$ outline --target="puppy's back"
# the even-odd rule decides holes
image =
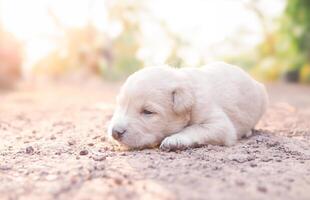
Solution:
[[[202,93],[205,93],[206,106],[213,104],[223,109],[235,126],[239,138],[247,134],[257,123],[265,111],[267,106],[267,94],[264,85],[255,80],[239,67],[221,62],[215,62],[200,68],[185,69],[185,72],[189,74],[189,75],[200,92],[199,97],[200,99]]]

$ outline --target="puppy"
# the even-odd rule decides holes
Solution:
[[[160,148],[164,150],[172,150],[183,149],[208,144],[225,145],[229,146],[235,144],[238,139],[244,136],[251,136],[251,131],[264,113],[267,105],[267,94],[264,86],[252,78],[246,73],[238,67],[221,62],[217,62],[205,66],[201,68],[187,68],[177,69],[166,66],[150,67],[145,68],[131,75],[122,87],[117,98],[117,106],[108,129],[108,134],[119,143],[130,148],[142,148],[153,147],[160,144]]]

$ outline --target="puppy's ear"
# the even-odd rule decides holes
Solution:
[[[190,111],[194,103],[194,98],[191,90],[189,89],[191,88],[182,87],[178,87],[173,90],[171,95],[172,95],[173,110],[177,113],[179,114]]]

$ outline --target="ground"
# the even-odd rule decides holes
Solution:
[[[304,86],[277,84],[268,85],[271,102],[267,112],[259,124],[253,136],[242,140],[234,147],[210,146],[175,152],[164,152],[157,149],[150,149],[139,151],[124,151],[108,141],[105,134],[106,124],[112,115],[114,100],[119,84],[92,82],[86,81],[82,84],[74,84],[59,83],[52,86],[41,84],[40,86],[24,85],[15,90],[1,91],[0,97],[0,199],[216,199],[251,199],[287,199],[310,200],[310,87]]]

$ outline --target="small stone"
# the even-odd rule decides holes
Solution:
[[[55,140],[56,138],[53,134],[50,138],[51,140]]]
[[[250,166],[253,167],[257,167],[257,164],[255,163],[251,163]]]
[[[26,146],[26,153],[29,154],[33,154],[34,152],[34,148],[32,146],[28,146],[27,148]]]
[[[42,171],[38,174],[40,174],[40,176],[46,176],[50,173],[46,171]]]
[[[153,165],[151,163],[148,167],[148,168],[153,169],[157,168]]]
[[[240,158],[234,158],[231,160],[239,163],[243,163],[247,161],[246,159]]]
[[[105,169],[105,165],[103,164],[97,164],[99,165],[95,165],[94,169],[95,167],[95,170],[100,170],[98,171],[103,170]]]
[[[266,162],[272,161],[274,159],[268,158],[262,158],[261,161]]]
[[[244,186],[245,184],[245,182],[241,180],[236,180],[236,182],[235,182],[237,186]]]
[[[287,181],[290,182],[294,182],[294,179],[292,178],[288,178]]]
[[[246,170],[242,168],[240,171],[242,173],[248,172]]]
[[[222,169],[221,167],[216,166],[211,169],[214,171],[218,171]]]
[[[269,147],[274,147],[279,145],[281,144],[277,141],[273,142],[271,142],[266,144],[268,148]]]
[[[115,178],[117,179],[114,179],[115,184],[117,185],[121,185],[123,181],[119,178]]]
[[[91,139],[95,139],[94,140],[100,137],[101,136],[97,135],[95,136]]]
[[[81,150],[79,154],[82,155],[87,155],[88,153],[88,151],[86,150],[82,150],[82,152]]]
[[[76,141],[72,139],[68,141],[68,144],[71,146],[76,144]]]
[[[106,156],[104,155],[94,155],[92,156],[93,160],[97,161],[101,161],[106,160]]]
[[[105,137],[101,137],[100,140],[101,142],[105,142],[106,140],[106,138]]]
[[[70,180],[71,184],[76,184],[78,182],[78,178],[74,176],[75,177],[71,177]]]
[[[258,186],[257,189],[259,192],[266,193],[267,192],[267,188],[263,186]]]
[[[94,143],[89,143],[86,145],[90,146],[94,146]]]

